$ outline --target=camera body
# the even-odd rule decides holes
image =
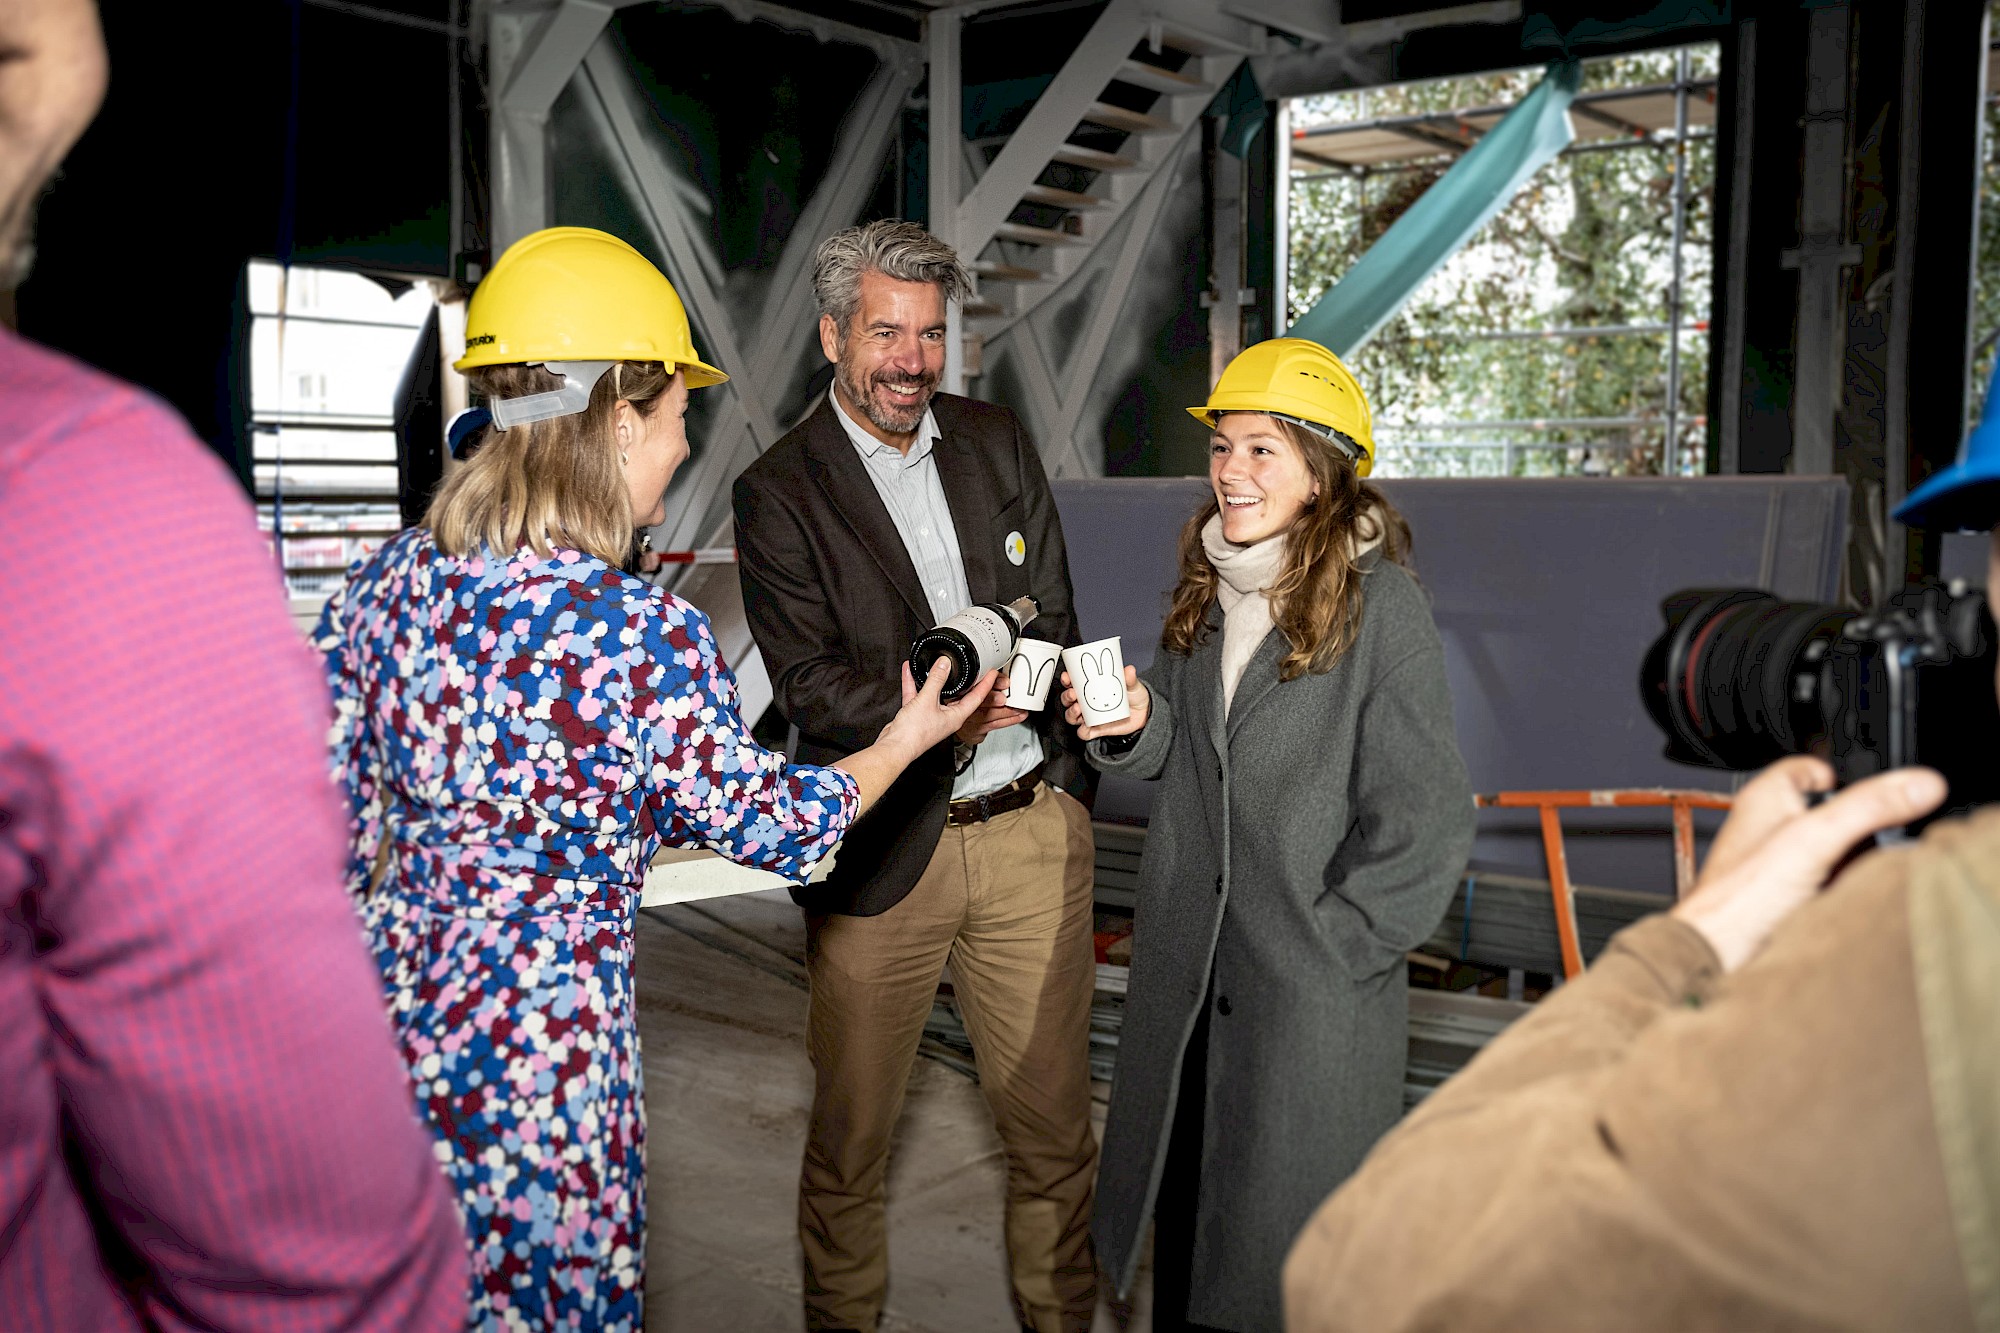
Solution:
[[[1881,608],[1862,613],[1830,606],[1782,602],[1771,594],[1751,589],[1686,590],[1662,601],[1667,630],[1646,654],[1640,689],[1649,712],[1668,737],[1667,756],[1681,762],[1732,771],[1752,771],[1788,754],[1815,753],[1829,759],[1841,785],[1911,763],[1934,767],[1946,777],[1951,793],[1934,818],[2000,799],[2000,702],[1995,693],[1996,631],[1982,592],[1927,584],[1906,589]]]

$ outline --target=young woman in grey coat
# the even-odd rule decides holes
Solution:
[[[1441,645],[1424,594],[1406,567],[1409,528],[1380,491],[1362,481],[1373,455],[1367,401],[1347,368],[1318,345],[1290,339],[1257,344],[1234,361],[1197,417],[1211,426],[1211,500],[1181,533],[1181,572],[1156,660],[1142,678],[1126,668],[1130,718],[1079,731],[1100,770],[1160,781],[1140,872],[1130,984],[1092,1223],[1099,1258],[1122,1293],[1131,1286],[1149,1218],[1155,1220],[1155,1329],[1279,1330],[1281,1264],[1298,1229],[1401,1114],[1406,1055],[1406,952],[1433,932],[1465,867],[1473,831],[1472,795],[1454,737]],[[1073,686],[1063,694],[1073,724],[1083,721]]]

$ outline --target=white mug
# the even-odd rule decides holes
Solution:
[[[1061,656],[1079,703],[1084,725],[1097,726],[1125,719],[1130,716],[1124,681],[1124,669],[1119,637],[1115,636],[1063,649]]]
[[[1057,673],[1057,664],[1061,651],[1059,645],[1024,637],[1017,640],[1014,654],[1007,663],[1007,683],[1005,702],[1010,707],[1026,711],[1039,711],[1044,707]]]

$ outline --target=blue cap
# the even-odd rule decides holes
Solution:
[[[452,457],[462,461],[476,448],[481,434],[493,421],[491,414],[485,407],[467,408],[455,416],[449,425],[447,432],[449,450]]]
[[[1979,422],[1963,442],[1957,464],[1935,475],[1908,496],[1894,512],[1894,519],[1909,526],[1948,530],[1986,532],[2000,526],[2000,356],[1996,360]]]

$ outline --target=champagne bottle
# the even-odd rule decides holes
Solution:
[[[920,689],[937,659],[944,658],[952,665],[941,696],[946,702],[962,697],[985,672],[1001,667],[1007,661],[1023,628],[1039,613],[1039,603],[1032,597],[1021,597],[1010,604],[984,603],[971,606],[922,633],[913,643],[910,656],[912,674]]]

